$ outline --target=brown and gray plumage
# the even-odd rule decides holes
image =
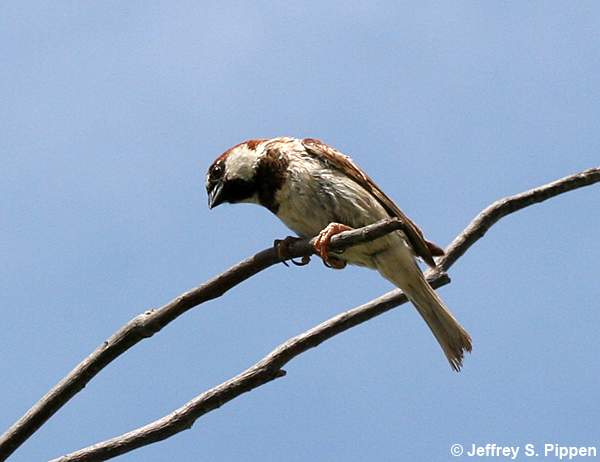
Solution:
[[[316,139],[279,138],[252,140],[234,146],[215,160],[208,171],[206,184],[210,209],[224,202],[235,203],[253,203],[262,205],[278,216],[284,224],[303,238],[319,237],[317,248],[325,262],[340,269],[347,263],[374,269],[404,292],[417,309],[435,336],[454,370],[460,370],[465,350],[471,352],[471,339],[449,311],[435,291],[429,286],[416,262],[416,257],[421,257],[430,267],[435,267],[434,256],[443,255],[443,250],[425,239],[422,232],[366,174],[348,157]],[[389,217],[399,217],[405,224],[405,231],[397,231],[372,242],[352,247],[342,254],[327,255],[327,247],[331,236],[348,228],[359,228]]]

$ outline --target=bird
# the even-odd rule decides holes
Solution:
[[[436,267],[434,257],[444,255],[443,249],[426,239],[421,231],[351,158],[321,141],[313,138],[276,137],[268,139],[251,139],[235,145],[216,158],[209,168],[206,177],[206,188],[210,210],[224,203],[248,203],[261,205],[277,216],[284,224],[301,238],[317,238],[313,247],[326,265],[339,270],[348,264],[366,267],[374,270],[401,290],[413,304],[436,338],[453,370],[460,371],[465,353],[472,351],[472,342],[468,333],[453,316],[437,293],[427,282],[417,262],[418,257],[431,267]],[[402,221],[404,228],[370,242],[353,246],[341,253],[329,254],[329,242],[334,235],[350,229],[363,227],[381,220],[395,217]]]

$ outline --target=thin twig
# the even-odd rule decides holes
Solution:
[[[588,169],[579,173],[567,176],[547,184],[496,201],[481,212],[471,222],[453,241],[446,250],[446,255],[436,262],[442,270],[447,271],[455,262],[459,258],[497,222],[502,218],[524,208],[541,202],[567,192],[596,183],[600,181],[600,167]]]
[[[394,290],[363,305],[340,314],[285,342],[260,361],[237,376],[201,394],[178,409],[158,420],[122,435],[88,447],[56,459],[52,462],[77,462],[105,460],[166,438],[191,427],[198,418],[242,394],[286,374],[281,368],[293,358],[338,334],[406,302],[406,297],[398,290]],[[520,209],[574,189],[600,182],[600,168],[588,170],[495,202],[478,215],[456,239],[446,248],[446,255],[438,261],[438,268],[427,273],[428,282],[435,288],[446,284],[450,281],[444,272],[478,240],[484,235],[487,230],[501,218]]]

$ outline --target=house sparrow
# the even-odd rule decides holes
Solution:
[[[443,250],[425,239],[422,233],[366,174],[347,156],[317,139],[278,138],[250,140],[234,146],[217,158],[209,168],[206,181],[210,209],[224,203],[252,203],[264,206],[277,216],[284,224],[303,238],[318,237],[314,248],[328,266],[342,268],[347,263],[374,269],[404,292],[428,325],[442,348],[452,368],[457,371],[461,368],[464,351],[471,351],[471,338],[451,314],[437,294],[426,281],[416,261],[419,256],[431,267],[435,267],[434,256],[443,255]],[[399,217],[405,224],[404,231],[396,231],[374,241],[352,247],[340,254],[328,255],[328,244],[333,235],[352,228],[359,228],[390,217]]]

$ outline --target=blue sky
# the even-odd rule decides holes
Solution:
[[[285,135],[318,137],[351,155],[433,240],[445,246],[482,208],[499,198],[600,164],[600,5],[596,2],[280,2],[105,1],[7,2],[0,4],[0,157],[0,255],[0,302],[4,328],[0,337],[0,428],[6,429],[69,370],[124,323],[146,309],[159,306],[289,232],[268,211],[252,206],[207,208],[203,174],[215,156],[245,138]],[[449,445],[546,443],[600,445],[598,391],[600,387],[598,245],[600,185],[565,195],[502,220],[451,269],[452,283],[440,293],[473,337],[474,349],[460,374],[452,373],[434,339],[411,306],[395,310],[331,340],[287,365],[288,376],[250,393],[201,418],[190,431],[119,458],[125,461],[204,460],[345,460],[451,460]],[[13,456],[14,461],[46,460],[152,421],[254,363],[282,341],[343,310],[366,301],[391,288],[377,273],[353,267],[336,273],[315,261],[307,268],[270,268],[220,299],[193,310],[110,365]]]

